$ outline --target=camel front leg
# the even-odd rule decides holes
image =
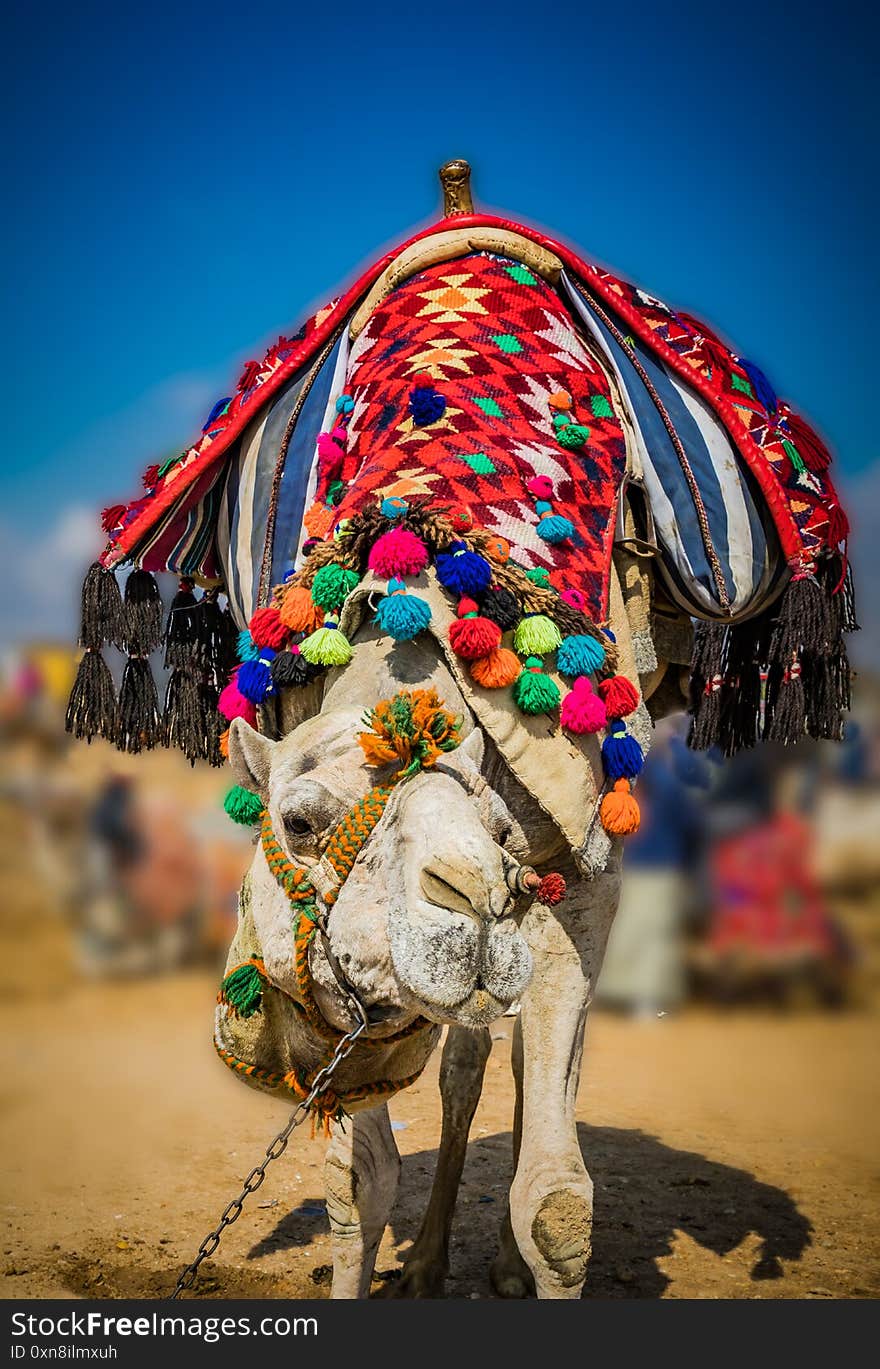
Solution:
[[[442,1295],[449,1266],[449,1240],[471,1123],[481,1094],[486,1063],[491,1050],[490,1030],[450,1026],[442,1054],[440,1073],[440,1089],[442,1105],[442,1125],[437,1164],[429,1203],[418,1234],[408,1255],[396,1295],[412,1297],[438,1297]]]
[[[332,1234],[333,1272],[331,1296],[335,1299],[368,1297],[378,1247],[392,1210],[399,1178],[400,1161],[386,1104],[376,1108],[357,1112],[345,1121],[345,1129],[334,1122],[324,1168],[327,1209]]]
[[[522,1001],[522,1110],[520,1151],[510,1196],[510,1222],[517,1246],[533,1277],[538,1298],[579,1298],[585,1280],[591,1247],[592,1183],[584,1164],[577,1137],[575,1111],[586,1017],[619,896],[619,859],[612,866],[594,881],[572,881],[565,901],[556,910],[534,903],[524,919],[522,928],[535,960],[535,972]]]

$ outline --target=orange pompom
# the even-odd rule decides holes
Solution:
[[[548,403],[549,407],[557,411],[565,412],[571,409],[572,403],[571,395],[566,391],[562,389],[548,396]]]
[[[506,563],[509,559],[510,555],[510,545],[507,539],[499,535],[492,535],[485,543],[483,549],[486,556],[495,561],[502,564]]]
[[[471,664],[470,671],[475,682],[484,688],[493,689],[511,685],[518,678],[521,668],[519,660],[514,652],[504,647],[497,647],[481,659],[475,661]]]
[[[279,605],[279,615],[281,620],[290,631],[311,633],[323,624],[323,611],[313,602],[310,591],[302,585],[291,585],[286,591]]]
[[[600,817],[604,830],[611,836],[625,836],[638,832],[640,824],[640,813],[639,806],[630,789],[630,785],[628,779],[618,779],[614,784],[613,790],[605,795],[600,806]]]
[[[219,739],[219,748],[221,753],[224,758],[228,759],[229,753],[229,740],[230,730],[227,726],[226,730],[221,733]]]

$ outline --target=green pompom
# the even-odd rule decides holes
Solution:
[[[259,1012],[262,1006],[263,978],[258,968],[252,964],[244,964],[237,967],[226,976],[222,982],[219,995],[220,1001],[228,1005],[237,1017],[248,1018]]]
[[[548,617],[542,614],[530,614],[521,619],[515,630],[514,637],[514,645],[517,652],[522,655],[542,655],[555,651],[562,642],[561,634],[555,623]]]
[[[550,588],[549,572],[546,569],[538,567],[525,571],[526,577],[535,585],[542,588]]]
[[[331,563],[321,567],[316,573],[311,588],[311,596],[314,603],[323,610],[332,611],[338,609],[350,593],[357,587],[360,578],[356,571],[350,570],[336,563]]]
[[[570,423],[556,430],[556,439],[560,445],[567,449],[577,449],[585,445],[590,436],[590,430],[587,426],[574,423]]]
[[[260,821],[264,806],[262,800],[259,795],[241,786],[236,785],[227,792],[224,801],[224,809],[228,816],[237,823],[247,826],[253,825]]]
[[[550,712],[560,704],[560,691],[556,683],[540,670],[541,662],[537,657],[529,656],[523,671],[513,686],[514,699],[518,707],[525,713],[534,715]]]
[[[344,666],[352,659],[352,647],[345,636],[334,623],[328,622],[308,637],[300,644],[300,654],[313,665],[326,666]]]

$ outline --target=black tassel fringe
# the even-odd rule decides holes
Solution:
[[[154,748],[161,739],[161,729],[158,696],[149,661],[143,657],[132,657],[125,666],[118,704],[118,722],[116,744],[119,749],[134,754]]]
[[[152,574],[142,569],[133,569],[126,582],[124,600],[124,648],[131,657],[145,657],[158,648],[162,641],[162,603],[158,586]]]
[[[87,572],[82,589],[79,643],[88,650],[97,650],[105,643],[121,646],[123,638],[123,604],[117,580],[113,572],[95,562]]]
[[[83,655],[68,702],[65,720],[65,730],[76,738],[90,742],[95,735],[115,742],[117,719],[117,701],[112,677],[109,668],[98,650],[90,647]]]

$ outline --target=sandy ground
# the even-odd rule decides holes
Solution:
[[[642,1024],[596,1014],[589,1027],[587,1069],[579,1106],[581,1144],[596,1186],[594,1250],[586,1297],[862,1298],[880,1293],[878,1262],[877,1098],[871,1075],[878,1021],[864,1012],[830,1017],[690,1013]],[[50,1001],[25,977],[5,992],[0,1013],[5,1052],[2,1125],[4,1297],[115,1297],[164,1295],[287,1113],[285,1106],[242,1087],[218,1062],[209,1043],[214,979],[196,972],[152,982],[96,986],[59,983]],[[324,1296],[330,1252],[321,1176],[324,1141],[310,1140],[304,1129],[224,1241],[200,1284],[201,1296]],[[476,1115],[453,1239],[449,1296],[491,1297],[487,1274],[508,1177],[512,1091],[508,1063],[512,1023],[499,1022],[484,1095]],[[391,1105],[404,1164],[399,1200],[379,1254],[378,1271],[396,1270],[417,1227],[435,1163],[439,1116],[436,1057],[420,1082]],[[389,1278],[374,1285],[379,1296],[394,1289]]]

